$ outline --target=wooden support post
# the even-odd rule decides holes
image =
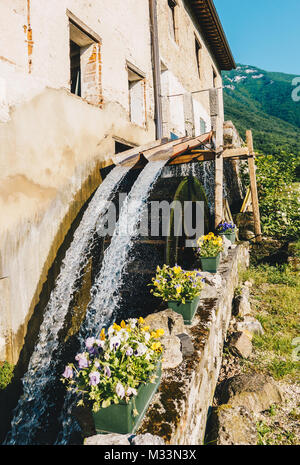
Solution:
[[[250,185],[252,201],[253,214],[255,235],[256,237],[256,242],[261,242],[262,238],[259,207],[258,197],[256,177],[255,168],[255,163],[253,143],[253,138],[251,130],[247,130],[246,133],[247,147],[248,145],[250,155],[253,155],[248,158],[248,162],[250,181]]]
[[[218,152],[220,153],[216,153],[215,162],[215,227],[217,227],[223,219],[223,157],[222,152]]]

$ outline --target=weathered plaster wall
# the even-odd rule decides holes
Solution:
[[[100,2],[77,0],[25,1],[0,2],[0,27],[3,32],[0,47],[0,276],[0,283],[0,360],[17,361],[26,331],[27,323],[37,302],[43,282],[70,225],[83,205],[101,181],[99,168],[111,164],[111,155],[115,153],[114,136],[139,146],[155,139],[150,31],[148,6],[139,1],[132,9],[132,1],[104,0]],[[67,8],[101,38],[101,42],[87,48],[83,61],[83,80],[97,79],[97,85],[86,91],[83,99],[70,94],[69,23]],[[137,125],[130,121],[129,112],[127,60],[144,72],[145,78],[145,124]]]
[[[101,181],[99,168],[111,163],[110,157],[114,150],[114,142],[110,134],[117,134],[125,139],[135,140],[139,146],[146,140],[143,128],[133,128],[125,119],[121,107],[112,103],[105,104],[102,111],[61,90],[49,89],[29,102],[18,107],[12,112],[10,121],[0,127],[1,152],[0,169],[0,277],[8,277],[0,281],[0,286],[6,290],[1,295],[0,325],[2,341],[0,348],[1,359],[16,360],[23,341],[27,322],[38,299],[38,293],[66,233],[80,208]],[[47,115],[47,119],[37,118],[37,115]],[[4,344],[3,338],[7,340],[10,344]],[[88,179],[88,187],[84,187]]]

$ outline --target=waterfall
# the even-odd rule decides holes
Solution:
[[[57,377],[56,369],[58,364],[57,357],[53,355],[59,350],[60,341],[59,334],[64,325],[72,297],[76,289],[76,283],[81,276],[88,261],[89,256],[87,252],[97,223],[105,214],[112,198],[122,180],[130,168],[126,167],[115,167],[108,175],[98,189],[90,202],[74,235],[73,241],[67,251],[59,274],[44,313],[44,318],[40,328],[38,340],[30,359],[28,369],[22,380],[23,388],[23,393],[15,409],[10,431],[4,443],[23,445],[32,443],[36,430],[43,427],[41,423],[43,415],[51,406],[51,384]]]
[[[206,161],[198,163],[194,163],[175,165],[170,165],[163,168],[162,173],[162,177],[165,178],[181,177],[190,176],[196,177],[203,185],[206,195],[211,215],[215,214],[214,213],[214,198],[215,168],[215,163],[212,159],[212,161]]]
[[[112,319],[116,317],[120,299],[119,290],[123,282],[124,272],[129,259],[129,254],[135,239],[139,233],[139,223],[142,217],[150,191],[158,177],[166,161],[161,160],[148,163],[140,174],[123,204],[117,224],[110,245],[106,250],[104,256],[101,269],[91,290],[91,300],[88,306],[85,322],[82,324],[79,335],[81,343],[81,349],[84,350],[84,341],[88,336],[97,335],[103,326],[109,324]],[[59,435],[56,444],[68,444],[69,439],[76,426],[71,416],[71,412],[76,401],[76,396],[68,393],[66,397],[65,404],[61,415],[62,427],[62,431]]]

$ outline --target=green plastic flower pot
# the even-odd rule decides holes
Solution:
[[[236,234],[234,230],[233,232],[229,232],[219,233],[220,236],[224,235],[227,239],[231,241],[232,244],[234,244],[236,239]]]
[[[161,360],[157,366],[155,374],[157,377],[154,383],[141,384],[137,391],[137,396],[132,397],[128,403],[122,401],[118,404],[113,404],[106,408],[101,409],[97,412],[92,412],[96,431],[98,434],[105,433],[131,434],[135,432],[139,426],[154,395],[160,383],[161,375]],[[138,415],[134,417],[134,409],[138,410]]]
[[[198,296],[192,301],[188,301],[184,304],[180,302],[176,301],[169,301],[168,304],[168,308],[169,308],[183,316],[184,322],[187,325],[191,325],[192,323],[193,318],[198,307],[200,296]]]
[[[218,269],[220,261],[220,253],[215,257],[200,257],[200,259],[202,271],[213,273],[216,273]]]

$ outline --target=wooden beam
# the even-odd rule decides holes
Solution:
[[[171,160],[168,164],[169,165],[174,165],[190,163],[201,162],[206,161],[210,161],[215,159],[215,154],[213,151],[205,150],[207,151],[202,150],[204,151],[196,151],[196,153],[185,153],[187,154],[177,156]]]
[[[223,158],[239,157],[243,156],[247,156],[250,154],[249,149],[248,147],[241,147],[243,148],[232,149],[228,149],[224,150],[223,154]]]
[[[256,242],[261,242],[262,240],[261,226],[260,219],[260,215],[258,197],[255,167],[255,163],[253,143],[253,138],[251,130],[247,130],[246,133],[247,147],[248,145],[250,155],[254,155],[248,158],[248,165],[249,169],[250,183],[252,202],[253,214],[255,234],[256,238]]]

